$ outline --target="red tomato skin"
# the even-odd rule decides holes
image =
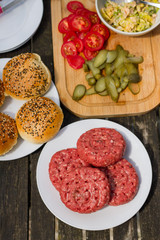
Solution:
[[[60,21],[58,25],[58,29],[60,33],[66,33],[70,31],[71,31],[70,26],[68,19],[68,17],[63,18],[61,21]]]
[[[97,13],[95,12],[89,11],[89,14],[88,12],[86,16],[90,19],[90,20],[93,25],[95,24],[99,24],[100,23],[100,19]]]
[[[77,39],[76,37],[73,41],[75,44],[78,52],[82,52],[84,47],[83,41],[77,37]]]
[[[104,37],[100,34],[96,32],[91,32],[91,31],[85,36],[84,41],[84,47],[89,50],[92,51],[96,51],[100,50],[103,46],[104,42]]]
[[[66,34],[63,39],[63,42],[74,41],[75,38],[77,38],[77,36],[75,32],[71,31],[67,33]]]
[[[77,55],[77,49],[75,43],[72,41],[67,42],[63,43],[61,49],[61,53],[64,58],[67,58],[68,55],[72,55],[73,56]]]
[[[73,13],[71,14],[67,17],[69,22],[70,25],[70,23],[76,14]]]
[[[88,32],[77,32],[77,34],[78,38],[82,40],[83,41]]]
[[[84,58],[78,55],[74,56],[68,55],[67,58],[67,60],[70,66],[74,69],[79,69],[83,67],[83,65],[85,62]]]
[[[100,51],[91,51],[87,49],[84,49],[83,53],[86,59],[89,60],[93,59],[98,53]]]
[[[72,20],[70,23],[71,28],[75,31],[80,32],[85,32],[89,31],[89,30],[91,27],[91,21],[85,16],[80,15],[76,15]]]
[[[76,10],[75,14],[78,15],[86,16],[86,13],[87,15],[90,11],[88,9],[84,8],[80,8]]]
[[[84,8],[84,6],[81,2],[77,1],[70,1],[67,5],[68,12],[69,11],[73,13],[75,13],[77,9],[82,8]]]
[[[109,38],[110,34],[109,30],[105,25],[98,23],[100,24],[96,24],[92,26],[91,31],[93,32],[97,32],[101,34],[104,38],[106,40]]]

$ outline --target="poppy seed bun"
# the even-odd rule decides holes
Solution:
[[[8,61],[3,70],[3,81],[5,89],[5,94],[17,99],[22,100],[28,100],[34,97],[41,96],[45,94],[48,90],[50,88],[51,82],[51,74],[49,70],[41,60],[40,56],[38,54],[32,53],[23,53],[19,55],[14,57],[10,60]]]
[[[4,91],[5,92],[3,81],[2,83],[1,79],[0,78],[0,106],[3,105],[5,97]]]
[[[47,142],[57,134],[62,124],[63,120],[63,113],[60,107],[54,102],[50,99],[45,97],[36,97],[38,98],[33,98],[24,104],[23,105],[19,110],[16,116],[16,122],[18,130],[19,133],[22,138],[30,142],[35,143],[41,144]]]
[[[0,155],[3,155],[10,151],[13,147],[17,143],[18,133],[15,120],[9,116],[3,113],[0,113]]]

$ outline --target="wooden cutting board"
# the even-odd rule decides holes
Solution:
[[[143,80],[140,83],[140,94],[134,95],[127,89],[121,94],[118,103],[113,102],[109,96],[103,96],[96,95],[86,96],[77,102],[72,99],[73,90],[78,83],[85,84],[88,89],[89,87],[86,83],[84,69],[75,70],[71,68],[61,54],[61,48],[63,41],[63,35],[58,30],[58,24],[62,18],[67,16],[71,13],[65,8],[69,0],[51,0],[52,35],[53,41],[54,70],[55,78],[55,82],[61,101],[71,112],[80,117],[86,118],[97,117],[101,118],[104,117],[125,116],[142,114],[149,111],[157,106],[160,102],[160,30],[160,26],[150,33],[140,37],[129,37],[111,32],[111,34],[106,47],[108,50],[115,49],[118,44],[122,45],[124,49],[129,50],[129,52],[138,56],[142,55],[144,58],[144,62],[140,64],[139,70]],[[95,0],[81,0],[85,7],[95,12]]]

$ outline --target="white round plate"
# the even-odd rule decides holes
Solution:
[[[1,25],[0,34],[0,53],[2,53],[13,50],[19,47],[28,41],[33,35],[36,31],[39,26],[40,23],[43,15],[43,1],[41,0],[21,0],[23,1],[0,15],[0,27]],[[9,0],[5,1],[0,2],[0,6],[4,6],[9,2],[11,2]]]
[[[58,218],[62,221],[74,227],[87,230],[102,230],[111,228],[119,225],[123,223],[128,220],[137,213],[144,203],[147,197],[150,190],[152,178],[152,172],[150,160],[146,150],[143,145],[140,141],[134,134],[124,127],[116,123],[107,120],[97,119],[90,119],[88,120],[81,120],[71,124],[61,129],[56,137],[45,145],[41,153],[37,166],[37,170],[36,174],[38,189],[41,197],[48,209]],[[81,134],[88,130],[96,127],[100,127],[113,128],[120,132],[123,136],[125,140],[127,145],[126,150],[124,157],[133,164],[138,174],[140,183],[138,192],[134,199],[128,203],[123,205],[114,207],[112,206],[107,206],[100,210],[96,212],[89,214],[82,214],[74,212],[69,209],[62,203],[60,199],[59,192],[55,189],[50,180],[48,172],[49,164],[51,158],[54,153],[62,149],[76,147],[76,143]]]
[[[42,146],[42,144],[36,144],[30,143],[26,141],[19,137],[18,139],[18,143],[14,146],[12,150],[3,156],[0,156],[0,161],[14,160],[28,155],[29,154],[33,152]],[[6,96],[4,103],[0,108],[0,112],[6,113],[7,114],[13,118],[15,118],[15,115],[19,109],[25,102],[26,101],[18,100],[14,99],[8,96],[7,98]],[[45,95],[45,96],[50,98],[51,99],[56,103],[59,105],[60,105],[59,96],[56,88],[54,84],[52,83],[50,88],[48,92]],[[0,79],[2,79],[2,74],[3,68],[5,65],[10,59],[11,58],[2,58],[4,59],[0,59]]]

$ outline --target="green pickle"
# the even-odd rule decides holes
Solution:
[[[95,89],[97,93],[104,92],[102,91],[106,90],[106,86],[105,77],[101,77],[96,83],[95,85]]]
[[[75,88],[73,94],[72,99],[76,101],[78,101],[84,96],[86,91],[86,87],[84,85],[80,84],[78,84]]]
[[[94,67],[98,67],[102,65],[107,59],[107,55],[108,51],[105,49],[104,49],[100,51],[99,52],[95,58],[94,61]]]
[[[128,51],[124,49],[121,45],[117,45],[115,50],[105,50],[107,49],[100,50],[96,57],[91,60],[87,60],[84,65],[84,71],[88,72],[85,77],[89,86],[88,90],[83,84],[78,84],[75,88],[73,95],[73,99],[78,102],[83,96],[88,95],[97,94],[101,96],[110,96],[113,101],[117,102],[122,91],[124,91],[127,87],[134,95],[139,93],[140,89],[138,82],[142,81],[138,69],[138,65],[143,62],[143,56],[135,56]]]
[[[91,87],[90,88],[86,90],[85,95],[90,95],[98,93],[95,91],[95,87],[93,86]]]
[[[112,77],[110,76],[106,76],[105,81],[106,79],[106,86],[107,90],[113,101],[117,102],[119,97],[119,95],[117,89],[115,85],[115,83]]]

